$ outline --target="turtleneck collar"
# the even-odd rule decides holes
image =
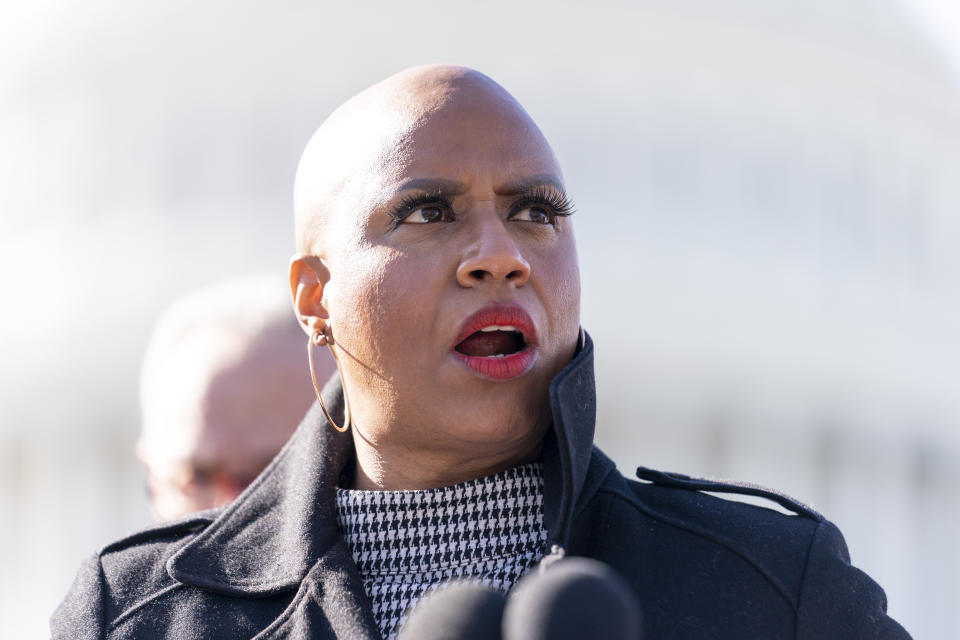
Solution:
[[[519,552],[544,548],[546,541],[542,508],[543,490],[542,467],[541,463],[530,463],[487,476],[450,486],[424,490],[392,491],[337,490],[338,524],[363,576],[423,572],[441,572],[461,567],[470,575],[469,566],[512,556]]]

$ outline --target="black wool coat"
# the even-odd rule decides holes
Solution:
[[[852,566],[840,531],[816,512],[784,496],[757,488],[713,483],[640,468],[640,481],[625,479],[606,456],[593,446],[595,407],[592,341],[586,344],[549,387],[554,424],[544,443],[544,522],[551,545],[560,545],[568,555],[588,556],[610,564],[632,586],[643,609],[643,639],[749,639],[753,640],[902,639],[909,635],[887,615],[884,592],[865,574]],[[106,546],[82,565],[72,588],[51,619],[52,636],[57,639],[256,638],[376,639],[380,637],[359,573],[338,530],[335,497],[338,477],[353,455],[351,435],[334,432],[316,405],[275,460],[232,505],[148,529]],[[707,495],[701,490],[761,494],[788,508],[794,515]],[[323,391],[336,413],[342,411],[342,393],[336,379]]]

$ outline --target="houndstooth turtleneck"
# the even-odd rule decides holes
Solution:
[[[547,535],[543,525],[543,484],[541,463],[532,463],[453,486],[429,490],[403,491],[383,491],[337,490],[338,524],[360,572],[382,634],[386,640],[393,639],[405,620],[407,612],[429,590],[454,578],[474,579],[506,593],[546,552]]]

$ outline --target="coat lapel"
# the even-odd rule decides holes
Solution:
[[[552,381],[549,391],[553,425],[544,442],[543,452],[544,468],[544,521],[550,544],[566,547],[577,506],[589,499],[598,485],[594,482],[585,484],[594,458],[602,469],[592,469],[592,475],[609,473],[614,467],[612,462],[593,448],[596,413],[596,400],[593,361],[593,341],[585,332],[584,339],[573,359]]]
[[[382,640],[361,579],[352,560],[349,550],[342,541],[338,541],[307,573],[294,599],[281,616],[252,640],[306,639],[315,640],[335,640],[339,638],[349,638],[359,640]]]

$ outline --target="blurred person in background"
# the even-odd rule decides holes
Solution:
[[[169,306],[155,326],[144,360],[141,376],[142,431],[135,451],[145,467],[152,512],[157,520],[169,520],[232,502],[282,448],[312,403],[314,394],[310,380],[303,375],[304,350],[301,329],[292,315],[283,282],[262,276],[221,283],[189,294]],[[333,372],[333,360],[327,357],[317,360],[318,373],[324,380]]]
[[[625,580],[643,608],[643,628],[628,637],[791,640],[910,637],[887,613],[880,585],[851,565],[842,534],[830,521],[797,501],[757,487],[712,482],[641,468],[628,480],[593,443],[596,415],[593,342],[580,325],[580,276],[571,216],[574,212],[556,156],[532,118],[506,90],[485,75],[462,67],[431,65],[401,72],[357,95],[335,111],[312,137],[298,167],[295,189],[296,251],[289,273],[295,311],[305,334],[312,371],[314,348],[329,347],[340,371],[321,392],[314,374],[317,401],[285,449],[244,494],[226,508],[139,533],[109,545],[86,561],[51,623],[56,638],[134,638],[167,637],[393,639],[413,606],[446,581],[469,578],[506,593],[530,570],[549,572],[568,555],[603,561]],[[748,493],[777,503],[790,514],[706,493]],[[584,222],[604,226],[606,211],[591,211]]]

